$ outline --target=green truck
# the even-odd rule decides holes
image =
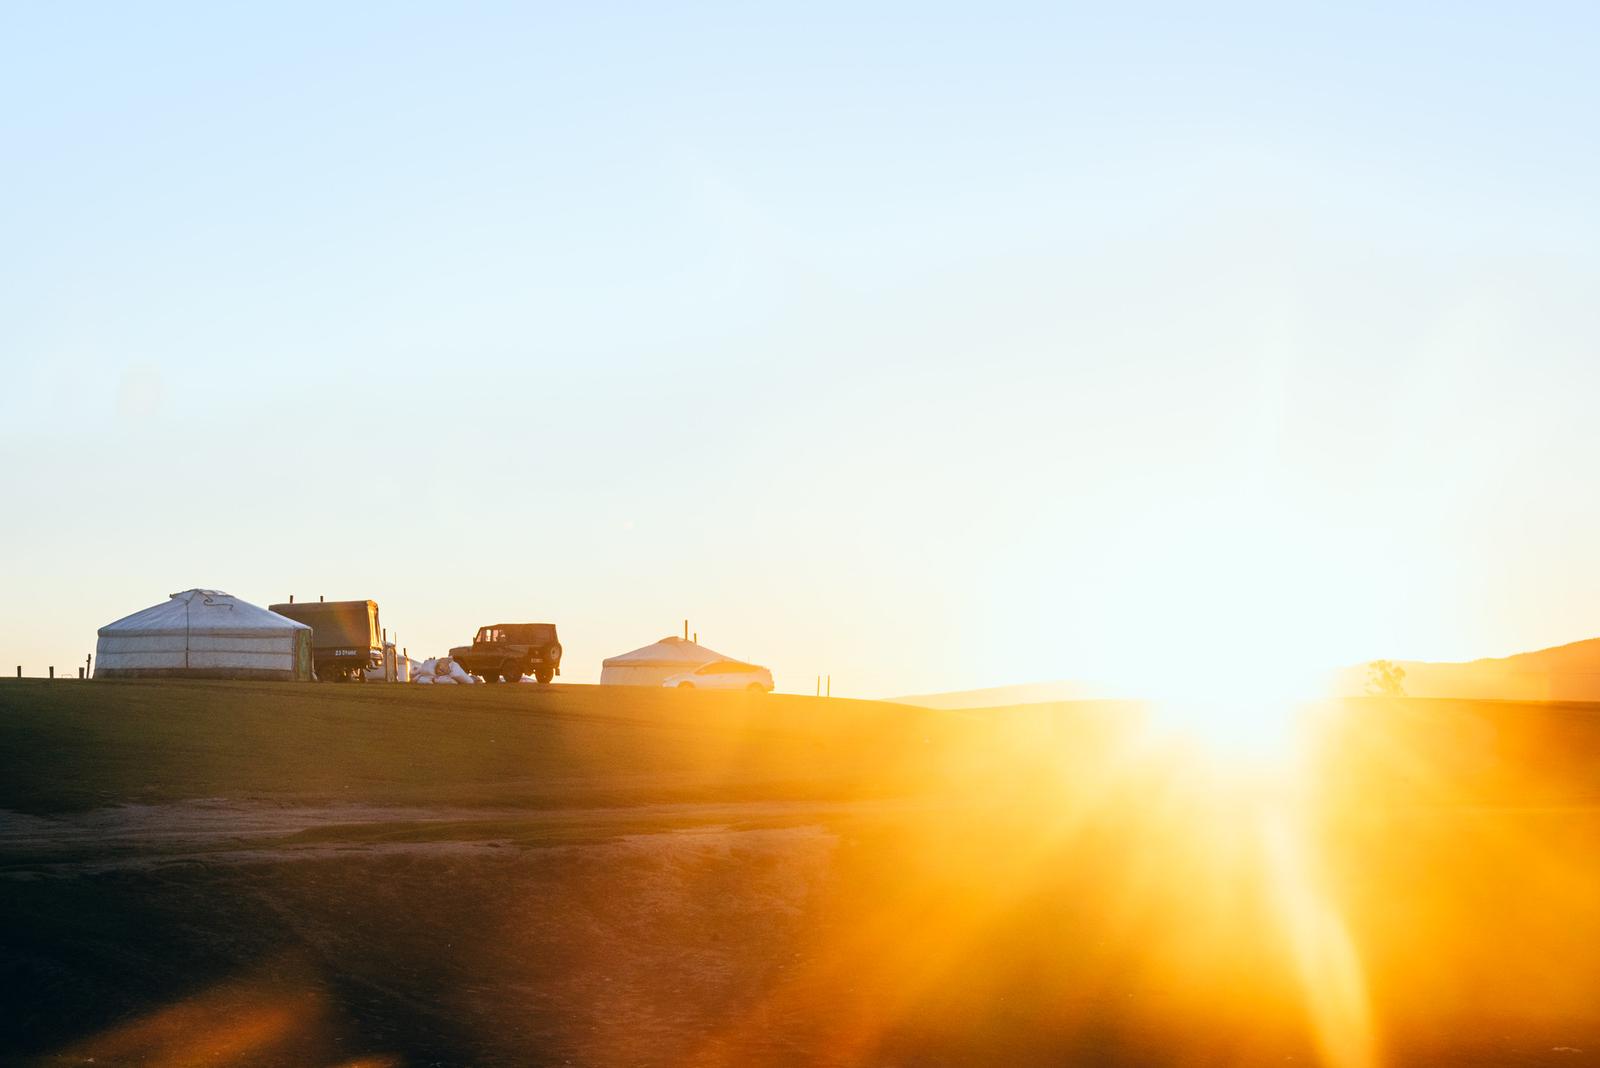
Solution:
[[[383,665],[384,650],[377,603],[371,600],[291,602],[268,606],[273,612],[312,627],[311,650],[314,674],[318,681],[364,681],[366,669]]]

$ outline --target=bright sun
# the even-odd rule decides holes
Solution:
[[[1261,761],[1285,759],[1295,740],[1298,707],[1327,695],[1331,673],[1366,622],[1341,589],[1338,575],[1308,563],[1304,532],[1285,529],[1264,508],[1248,519],[1235,515],[1233,523],[1192,524],[1178,542],[1137,545],[1137,567],[1119,559],[1114,595],[1102,598],[1100,623],[1114,640],[1106,642],[1109,692],[1152,703],[1152,726],[1190,740],[1217,755]]]
[[[1234,695],[1226,698],[1182,698],[1158,699],[1151,703],[1149,725],[1158,735],[1192,743],[1209,757],[1229,763],[1260,767],[1286,764],[1295,754],[1297,707],[1294,700]]]
[[[1215,759],[1260,766],[1286,763],[1294,756],[1300,713],[1306,702],[1325,695],[1325,679],[1283,640],[1257,634],[1254,641],[1228,642],[1214,646],[1196,640],[1158,660],[1159,666],[1134,674],[1118,688],[1126,696],[1149,702],[1151,728],[1159,734],[1190,743]],[[1248,656],[1239,652],[1240,648],[1253,650]]]

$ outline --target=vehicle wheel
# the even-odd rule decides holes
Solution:
[[[752,683],[747,688],[748,691],[754,693],[763,694],[767,691],[765,687],[758,683]]]
[[[481,676],[486,683],[498,683],[500,680],[500,676],[497,671],[490,669],[486,669]]]
[[[682,689],[694,689],[695,687],[692,682],[684,681],[678,684],[677,688]]]
[[[553,681],[554,675],[554,668],[544,667],[535,668],[535,675],[537,682],[543,685],[548,685]]]

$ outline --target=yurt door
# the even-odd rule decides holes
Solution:
[[[294,675],[295,681],[310,681],[312,677],[312,660],[310,646],[312,631],[308,628],[296,628],[295,635]]]

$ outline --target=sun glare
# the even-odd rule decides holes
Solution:
[[[1298,756],[1304,704],[1317,696],[1315,675],[1262,664],[1247,664],[1237,671],[1224,670],[1233,663],[1227,654],[1173,657],[1177,667],[1127,684],[1125,695],[1148,703],[1148,727],[1155,738],[1185,743],[1210,760],[1241,767],[1286,769]]]
[[[1093,668],[1116,696],[1154,703],[1156,725],[1190,738],[1218,754],[1268,759],[1286,755],[1294,736],[1295,707],[1325,696],[1331,671],[1347,661],[1369,624],[1365,607],[1352,601],[1340,567],[1316,563],[1336,559],[1349,568],[1353,549],[1335,543],[1333,535],[1299,519],[1274,498],[1245,491],[1232,498],[1212,502],[1209,512],[1186,523],[1181,539],[1173,539],[1170,525],[1161,524],[1113,549],[1106,562],[1115,588],[1096,591],[1101,632],[1108,637]]]
[[[1252,696],[1183,698],[1179,697],[1159,699],[1150,704],[1149,727],[1156,736],[1189,743],[1210,760],[1256,770],[1281,769],[1296,756],[1296,709],[1290,699],[1258,695]]]

